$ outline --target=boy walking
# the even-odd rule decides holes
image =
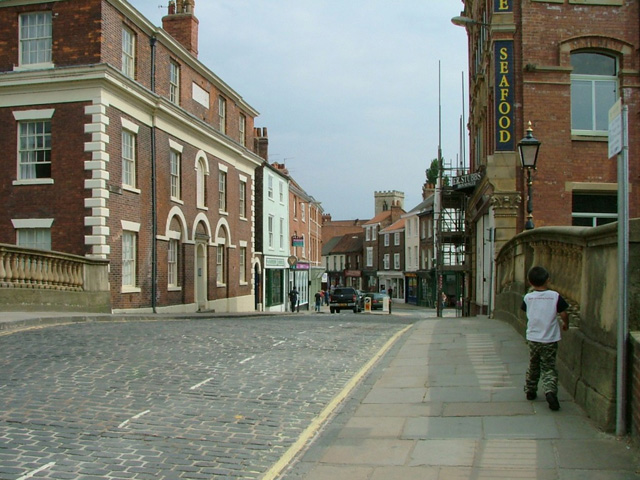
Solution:
[[[521,307],[527,313],[527,322],[526,337],[529,348],[529,367],[526,374],[525,392],[527,400],[534,400],[537,396],[538,383],[541,379],[543,389],[550,409],[556,411],[560,408],[557,393],[558,374],[556,368],[556,357],[561,334],[560,327],[556,318],[559,313],[562,320],[562,330],[568,330],[569,324],[567,310],[569,306],[559,293],[548,288],[549,274],[545,268],[536,265],[528,271],[528,280],[533,290],[525,295]]]

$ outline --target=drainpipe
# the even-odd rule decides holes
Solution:
[[[151,303],[153,314],[157,313],[157,220],[156,204],[157,202],[156,179],[156,138],[155,115],[153,116],[151,128],[151,206],[152,214],[151,218],[152,226],[152,243],[151,260],[152,264],[151,279]],[[156,36],[150,37],[151,57],[151,74],[150,85],[151,91],[155,93],[156,48]]]

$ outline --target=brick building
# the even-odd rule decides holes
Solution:
[[[467,220],[471,228],[472,277],[469,294],[476,311],[490,311],[494,292],[493,264],[495,256],[505,242],[524,229],[527,215],[527,184],[517,149],[530,121],[534,137],[541,141],[537,167],[533,174],[533,216],[535,227],[556,225],[595,226],[614,221],[617,217],[617,161],[608,157],[608,111],[618,99],[628,108],[629,128],[630,187],[629,208],[631,218],[640,215],[640,167],[636,161],[640,131],[636,125],[640,106],[639,49],[639,3],[634,0],[541,0],[514,1],[463,0],[464,10],[455,22],[466,26],[469,41],[470,143],[471,171],[483,174],[468,201]]]
[[[112,308],[117,311],[136,309],[186,311],[214,309],[222,312],[254,309],[252,285],[254,172],[262,159],[252,151],[256,110],[197,59],[199,22],[194,14],[194,0],[171,0],[161,29],[153,25],[125,0],[63,0],[53,1],[14,0],[0,3],[0,114],[2,162],[0,177],[0,242],[109,259]]]
[[[292,258],[292,263],[289,274],[288,285],[289,290],[295,286],[299,292],[299,304],[304,308],[309,308],[310,302],[317,291],[322,288],[322,278],[325,271],[322,260],[322,227],[323,209],[320,203],[305,191],[294,179],[284,164],[275,162],[271,165],[288,179],[289,210],[288,215],[290,239],[288,238],[289,251]]]
[[[363,227],[365,234],[363,252],[364,259],[362,271],[362,289],[366,292],[377,292],[381,290],[382,285],[378,276],[379,271],[384,270],[383,265],[383,250],[380,235],[380,231],[399,220],[406,213],[403,209],[404,205],[404,193],[396,191],[385,191],[383,192],[374,192],[375,208],[375,216],[370,220],[364,223]]]

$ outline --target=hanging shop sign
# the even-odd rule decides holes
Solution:
[[[512,40],[495,41],[495,77],[496,85],[495,89],[496,141],[496,151],[515,151],[514,128],[514,49]]]
[[[302,237],[296,236],[292,236],[292,246],[295,247],[304,247],[304,238]]]
[[[453,177],[450,178],[452,188],[455,190],[463,189],[473,187],[482,179],[482,172],[475,172],[469,174]]]

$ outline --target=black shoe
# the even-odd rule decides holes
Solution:
[[[552,392],[548,392],[547,394],[546,392],[546,399],[548,403],[551,410],[556,411],[560,409],[560,405],[556,394]]]
[[[534,391],[528,391],[527,390],[526,395],[527,400],[533,401],[534,400],[537,398],[537,393]]]

